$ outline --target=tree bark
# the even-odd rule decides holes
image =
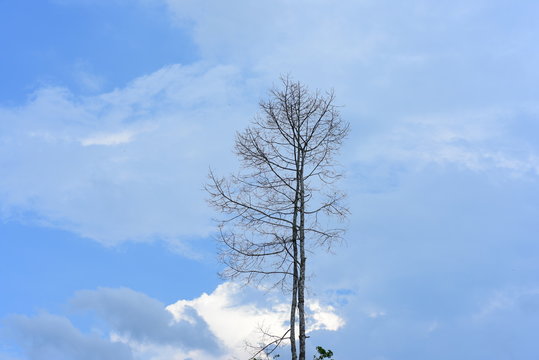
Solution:
[[[305,287],[306,263],[305,248],[305,203],[303,173],[303,163],[301,166],[299,181],[300,185],[300,190],[299,194],[300,198],[300,204],[299,213],[300,217],[299,236],[299,246],[300,270],[298,288],[298,302],[299,324],[299,345],[300,349],[299,354],[299,360],[305,360],[306,356],[306,337],[305,314],[305,297],[304,293]],[[302,163],[305,160],[301,159]]]
[[[290,313],[290,336],[291,356],[291,360],[297,360],[296,338],[295,331],[296,311],[297,307],[298,285],[298,263],[297,258],[298,258],[297,235],[297,227],[298,197],[296,193],[296,195],[294,206],[293,225],[292,229],[293,265],[293,278],[292,295]]]

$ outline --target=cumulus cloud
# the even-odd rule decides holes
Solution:
[[[286,331],[289,318],[289,306],[282,298],[270,293],[264,294],[258,291],[250,290],[232,282],[227,282],[220,285],[210,294],[204,294],[194,300],[181,300],[167,307],[179,320],[184,317],[189,308],[193,308],[208,324],[210,328],[230,350],[231,354],[240,358],[248,355],[245,349],[244,343],[256,345],[263,338],[261,330],[281,337]],[[337,314],[335,308],[329,305],[321,304],[319,300],[315,299],[307,303],[309,317],[308,332],[319,330],[337,331],[345,325],[344,319]],[[232,325],[235,331],[230,331]]]
[[[21,315],[12,315],[5,320],[6,335],[22,348],[29,360],[62,359],[115,359],[182,360],[188,358],[203,360],[217,359],[227,360],[233,357],[243,358],[249,356],[251,350],[245,347],[246,342],[256,345],[263,339],[261,329],[277,335],[285,334],[288,318],[288,305],[278,294],[270,294],[253,289],[249,290],[234,283],[226,282],[217,287],[214,292],[189,300],[180,300],[168,306],[146,295],[127,288],[102,288],[77,292],[69,302],[72,310],[92,312],[100,320],[90,333],[83,333],[72,324],[68,318],[56,315],[42,314],[32,317]],[[313,300],[307,304],[309,315],[308,333],[313,333],[319,330],[336,331],[344,326],[344,319],[338,315],[335,307],[324,304],[319,300]]]
[[[124,344],[104,339],[97,334],[85,334],[80,331],[66,318],[45,313],[34,317],[29,317],[22,315],[12,315],[5,320],[6,329],[6,335],[16,341],[24,350],[28,360],[72,359],[83,360],[130,360],[135,359],[129,347]]]
[[[108,323],[117,335],[142,344],[149,343],[174,346],[187,350],[194,349],[205,349],[208,353],[219,353],[219,343],[209,329],[206,323],[193,308],[186,308],[184,316],[179,318],[175,322],[171,313],[167,311],[162,303],[144,294],[125,288],[115,289],[101,288],[97,290],[79,291],[70,302],[77,309],[93,310]]]
[[[335,313],[335,308],[330,305],[323,305],[317,300],[310,300],[308,306],[308,307],[312,315],[312,322],[309,327],[307,331],[323,330],[336,331],[345,325],[344,319]]]

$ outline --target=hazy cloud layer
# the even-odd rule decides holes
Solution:
[[[1,109],[0,162],[6,170],[0,180],[0,211],[4,218],[28,221],[28,213],[41,224],[63,228],[108,244],[129,240],[135,241],[160,239],[172,242],[183,236],[204,235],[209,231],[209,214],[201,188],[206,176],[210,158],[226,164],[229,152],[220,150],[231,142],[233,131],[225,131],[245,119],[237,113],[245,98],[239,85],[237,69],[230,67],[185,67],[174,65],[137,80],[124,89],[93,97],[78,97],[61,88],[45,88],[36,93],[31,101],[21,108]]]
[[[434,3],[416,0],[402,5],[387,1],[319,1],[311,2],[265,1],[225,3],[209,0],[201,2],[168,0],[163,2],[178,25],[192,30],[193,37],[202,54],[199,62],[188,66],[172,65],[134,80],[124,88],[93,96],[80,96],[62,88],[41,88],[25,105],[0,108],[0,162],[6,171],[0,180],[0,210],[4,219],[22,219],[69,230],[110,245],[127,240],[140,241],[164,240],[175,242],[187,236],[205,236],[211,229],[208,210],[201,190],[209,164],[227,171],[234,165],[231,152],[234,132],[244,127],[256,111],[256,102],[281,73],[288,73],[314,87],[335,88],[345,118],[351,122],[353,131],[345,150],[346,164],[380,172],[395,168],[415,170],[418,163],[456,163],[474,171],[500,169],[512,174],[537,174],[537,137],[522,131],[521,122],[536,123],[538,113],[533,94],[539,75],[533,71],[539,52],[528,45],[529,33],[538,26],[528,18],[538,6],[524,1],[509,8],[501,1],[443,1]],[[352,177],[352,181],[361,182],[364,178]]]
[[[345,119],[351,122],[352,134],[345,144],[341,161],[346,167],[346,184],[352,213],[345,247],[336,250],[337,257],[309,254],[312,292],[340,307],[337,319],[325,304],[316,327],[341,330],[312,332],[311,342],[330,345],[341,357],[373,359],[535,359],[539,319],[535,310],[539,268],[537,239],[539,210],[539,137],[537,95],[539,53],[534,35],[539,33],[536,1],[374,1],[225,1],[153,0],[167,5],[173,20],[191,34],[200,52],[200,61],[190,65],[171,65],[133,80],[128,86],[93,96],[79,96],[66,89],[45,87],[37,91],[27,103],[0,109],[0,206],[2,217],[63,228],[110,245],[125,241],[177,240],[207,235],[212,229],[201,189],[209,164],[226,174],[236,166],[231,154],[234,132],[242,129],[256,111],[256,102],[281,73],[288,73],[312,87],[334,88]],[[279,330],[284,308],[230,303],[229,294],[236,290],[225,285],[194,300],[182,300],[168,308],[178,317],[192,307],[224,346],[231,346],[252,333],[230,333],[217,315],[222,309],[222,321],[262,321],[275,310],[277,317],[267,321]],[[178,349],[163,346],[163,333],[146,345],[136,342],[150,338],[134,324],[117,320],[114,340],[126,342],[132,350],[169,360]],[[109,300],[98,299],[100,312],[109,318]],[[200,360],[208,355],[193,349],[187,356]],[[162,329],[163,320],[150,323]]]
[[[313,336],[312,341],[323,341],[348,354],[353,353],[348,344],[353,340],[364,358],[434,358],[448,360],[456,358],[493,359],[518,358],[533,360],[535,343],[528,334],[538,331],[539,318],[533,306],[537,282],[539,246],[534,235],[539,229],[539,187],[535,176],[508,176],[505,170],[471,170],[454,163],[419,165],[415,171],[393,165],[370,173],[365,168],[357,171],[366,179],[362,184],[351,187],[352,214],[346,244],[335,250],[335,257],[317,253],[310,258],[314,276],[311,287],[340,301],[336,295],[340,289],[351,289],[354,294],[345,297],[341,313],[348,324],[338,335]],[[530,306],[522,305],[527,297]],[[479,321],[478,313],[486,316]]]

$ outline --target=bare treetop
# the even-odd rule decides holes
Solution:
[[[334,103],[333,91],[322,94],[318,91],[312,92],[305,86],[283,76],[281,87],[271,90],[269,99],[260,103],[261,112],[256,116],[248,128],[236,135],[235,152],[242,162],[242,169],[238,174],[225,178],[219,178],[210,172],[210,181],[206,188],[210,196],[209,203],[225,215],[219,222],[219,240],[222,244],[220,257],[227,267],[223,275],[230,278],[242,278],[248,283],[254,281],[267,283],[269,279],[273,285],[292,291],[290,338],[292,350],[292,358],[296,360],[295,347],[295,316],[297,307],[299,313],[300,333],[300,360],[305,358],[304,344],[305,338],[304,300],[306,250],[323,244],[328,247],[344,233],[342,228],[328,226],[320,220],[332,217],[344,219],[349,212],[342,202],[345,195],[334,188],[334,183],[341,175],[334,158],[349,130],[348,124],[342,121],[338,110]]]

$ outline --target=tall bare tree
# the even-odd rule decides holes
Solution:
[[[284,340],[290,340],[291,360],[305,360],[306,325],[305,302],[305,289],[307,252],[321,246],[328,248],[343,235],[343,230],[331,218],[344,219],[349,212],[343,204],[344,194],[334,188],[334,182],[342,176],[334,158],[349,130],[349,124],[342,121],[334,100],[333,92],[322,93],[318,91],[311,92],[307,87],[284,76],[280,86],[271,90],[269,99],[260,103],[260,112],[249,127],[236,135],[235,151],[242,164],[242,171],[227,178],[218,177],[210,171],[210,180],[206,188],[210,196],[209,203],[225,215],[219,223],[220,256],[227,268],[222,275],[228,278],[240,278],[249,283],[265,283],[280,287],[291,294],[289,327],[285,334],[272,337],[258,352],[272,353]],[[299,339],[299,355],[295,340]]]

